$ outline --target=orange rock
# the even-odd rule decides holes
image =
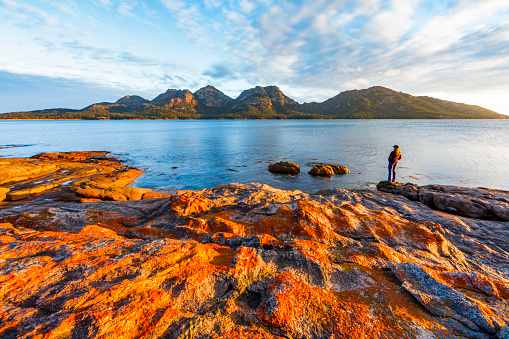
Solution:
[[[315,165],[308,173],[312,175],[328,177],[330,178],[334,173],[334,169],[332,167],[325,164],[317,164],[319,165]]]
[[[293,162],[282,161],[274,164],[269,165],[268,168],[270,172],[274,173],[295,174],[299,174],[300,172],[300,168],[298,164],[293,163]]]
[[[141,199],[143,194],[150,193],[150,190],[142,189],[131,189],[125,188],[123,192],[106,191],[112,188],[121,188],[131,182],[142,173],[140,170],[127,167],[117,162],[109,160],[100,160],[95,158],[108,152],[69,152],[67,153],[42,153],[29,159],[17,158],[12,158],[4,165],[0,166],[0,183],[9,186],[0,190],[0,200],[4,199],[3,194],[7,193],[5,199],[12,201],[23,200],[38,196],[42,193],[48,192],[47,196],[68,201],[68,195],[77,190],[93,190],[82,192],[81,197],[111,200],[124,200]],[[62,187],[66,189],[54,190]]]
[[[0,202],[6,199],[6,192],[7,194],[10,190],[11,189],[7,188],[0,187]]]
[[[172,196],[169,194],[164,194],[159,192],[147,191],[148,192],[144,192],[141,199],[145,200],[148,199],[158,199],[170,197]],[[134,200],[133,198],[132,200]]]
[[[81,204],[50,201],[3,202],[0,211],[0,337],[44,338],[61,337],[104,338],[111,336],[126,338],[154,338],[175,337],[198,338],[391,338],[442,337],[477,338],[502,337],[509,324],[509,284],[506,267],[509,259],[505,250],[509,243],[505,223],[454,217],[399,196],[373,191],[330,190],[315,195],[279,190],[260,184],[229,184],[197,192],[186,191],[164,199],[138,200]],[[74,178],[81,173],[75,188],[108,199],[107,192],[121,194],[127,199],[150,196],[152,192],[130,187],[93,187],[91,177],[101,176],[100,182],[118,169],[108,164],[108,170],[81,172],[80,167],[70,170]]]
[[[343,166],[334,164],[317,164],[308,172],[309,174],[317,176],[331,177],[334,174],[343,174],[350,173],[349,169]]]
[[[333,169],[335,174],[339,175],[340,174],[345,174],[350,173],[350,171],[347,167],[335,164],[326,164],[329,166]]]
[[[79,161],[90,160],[88,159],[99,157],[103,155],[109,154],[109,152],[85,151],[81,151],[77,152],[71,152],[49,153],[40,153],[31,157],[36,159],[53,160],[60,160],[75,161]]]

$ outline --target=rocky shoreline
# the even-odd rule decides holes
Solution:
[[[0,159],[0,338],[428,338],[509,338],[509,200],[509,192],[484,189],[380,183],[378,190],[323,190],[314,194],[276,189],[262,184],[229,184],[199,191],[179,191],[175,196],[128,186],[142,171],[124,165],[104,152],[43,153],[28,159],[16,158]]]

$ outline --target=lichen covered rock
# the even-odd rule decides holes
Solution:
[[[109,152],[66,152],[62,153],[42,153],[29,158],[9,158],[3,159],[0,168],[0,201],[6,200],[13,201],[32,199],[44,200],[44,199],[81,201],[85,202],[96,200],[114,200],[121,201],[169,197],[169,195],[151,191],[153,190],[130,187],[125,187],[142,174],[141,170],[122,165],[117,159],[106,156]]]
[[[162,199],[118,201],[99,200],[84,203],[29,200],[24,204],[3,201],[0,210],[0,338],[107,338],[505,338],[509,321],[509,236],[506,223],[451,215],[398,195],[373,191],[325,190],[313,195],[276,189],[262,184],[229,184],[200,191],[182,191]],[[141,194],[137,189],[119,186],[96,190],[127,195]]]

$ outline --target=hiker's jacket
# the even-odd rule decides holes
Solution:
[[[390,155],[389,156],[388,161],[391,163],[396,163],[403,157],[400,155],[396,155],[396,153],[395,151],[391,151]]]

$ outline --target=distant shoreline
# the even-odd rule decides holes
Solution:
[[[2,119],[1,114],[8,114],[6,113],[1,113],[0,116],[0,121],[252,121],[275,120],[273,121],[282,120],[414,120],[418,121],[429,120],[437,121],[444,120],[508,120],[509,116],[506,118],[290,118],[282,119],[278,118],[242,119],[231,119],[219,118],[215,119],[210,117],[193,119],[32,119]]]

